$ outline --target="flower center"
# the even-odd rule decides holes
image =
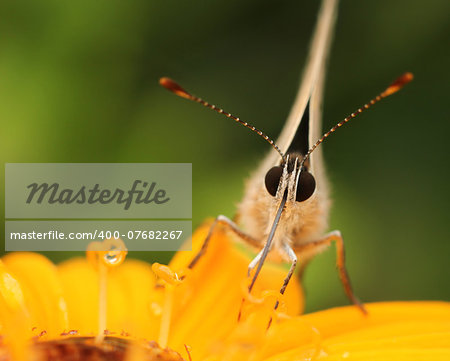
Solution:
[[[43,341],[36,342],[33,347],[33,354],[36,360],[43,361],[49,360],[54,361],[62,361],[93,360],[100,361],[104,360],[113,361],[123,361],[121,360],[134,361],[143,360],[150,361],[154,360],[163,361],[183,361],[184,359],[176,352],[167,348],[163,349],[154,341],[138,343],[127,339],[116,337],[107,336],[100,344],[96,342],[95,337],[71,337],[59,340]]]

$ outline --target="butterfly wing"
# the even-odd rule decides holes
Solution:
[[[337,12],[337,0],[324,0],[322,4],[318,19],[312,40],[310,51],[305,69],[302,77],[302,81],[293,106],[288,117],[285,125],[277,141],[277,143],[283,152],[297,151],[303,153],[302,150],[313,144],[321,135],[321,106],[325,69],[333,33],[334,25]],[[262,163],[260,169],[262,174],[279,162],[280,158],[276,152],[271,151],[267,157]],[[320,148],[311,155],[311,163],[313,173],[320,173],[322,168]],[[296,147],[300,149],[292,149]]]

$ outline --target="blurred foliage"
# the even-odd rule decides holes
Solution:
[[[158,86],[158,77],[169,75],[194,92],[247,120],[274,137],[279,133],[294,97],[316,17],[318,2],[304,1],[167,1],[19,1],[6,0],[0,3],[0,77],[1,161],[6,162],[193,162],[194,225],[218,214],[232,215],[242,193],[243,181],[269,149],[266,143],[236,124],[172,95]],[[415,81],[398,94],[386,100],[334,136],[323,146],[333,190],[334,205],[331,228],[340,228],[346,240],[348,265],[357,294],[365,301],[404,299],[450,299],[448,278],[450,247],[448,226],[449,176],[447,141],[450,125],[445,107],[449,92],[448,45],[450,4],[447,0],[413,1],[380,1],[367,2],[347,1],[341,4],[328,70],[324,107],[324,127],[329,127],[373,96],[397,76],[407,70],[415,73]],[[308,310],[347,303],[334,269],[334,250],[330,249],[311,263],[305,278]],[[144,253],[132,255],[149,260],[167,260],[171,254]],[[73,254],[47,253],[55,261],[61,260]]]

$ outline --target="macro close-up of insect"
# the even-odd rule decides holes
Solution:
[[[321,108],[327,56],[333,32],[337,1],[324,1],[312,42],[309,58],[296,101],[279,138],[276,143],[259,129],[206,101],[189,93],[169,78],[160,78],[160,84],[180,97],[194,101],[245,126],[263,138],[273,147],[274,151],[265,158],[258,169],[247,182],[246,191],[235,218],[236,222],[244,224],[244,232],[235,222],[222,215],[216,218],[200,251],[191,262],[190,267],[194,266],[206,250],[215,226],[219,223],[224,225],[253,246],[261,249],[249,266],[247,273],[253,277],[249,287],[251,291],[266,258],[270,257],[290,263],[290,268],[279,293],[283,294],[296,268],[298,260],[303,268],[313,256],[323,250],[333,242],[336,242],[337,262],[338,272],[346,294],[350,301],[359,307],[362,312],[367,313],[363,305],[354,294],[345,264],[345,254],[344,241],[339,230],[325,234],[328,225],[329,203],[329,192],[320,150],[314,151],[329,135],[383,98],[395,93],[413,78],[412,73],[406,73],[397,79],[381,93],[347,117],[321,136]]]
[[[261,0],[86,2],[18,2],[7,0],[0,3],[0,107],[2,127],[0,144],[3,166],[3,245],[0,249],[0,361],[279,361],[344,360],[450,361],[450,309],[448,220],[449,178],[447,139],[450,129],[446,108],[448,93],[448,0],[352,2],[335,0],[274,2]]]

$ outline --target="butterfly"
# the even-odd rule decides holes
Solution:
[[[282,131],[276,142],[254,126],[190,93],[169,78],[160,78],[160,84],[172,92],[183,98],[194,101],[231,119],[250,129],[266,140],[273,149],[247,181],[244,196],[238,207],[237,214],[232,220],[222,215],[218,216],[213,223],[201,249],[188,266],[192,269],[207,250],[209,242],[216,226],[220,224],[234,232],[243,240],[255,247],[259,252],[249,265],[247,274],[252,277],[249,287],[251,291],[267,257],[273,259],[290,263],[290,268],[280,289],[280,294],[284,293],[300,259],[303,268],[316,254],[324,250],[332,243],[336,242],[337,269],[346,295],[362,312],[366,313],[364,306],[354,294],[345,264],[345,249],[343,237],[339,231],[327,232],[330,207],[329,190],[323,163],[320,144],[339,128],[382,99],[396,92],[413,78],[412,73],[405,73],[374,98],[338,123],[325,134],[321,135],[321,108],[327,59],[329,52],[337,10],[337,0],[324,0],[318,17],[309,55],[295,102]],[[275,310],[279,305],[277,300]]]

